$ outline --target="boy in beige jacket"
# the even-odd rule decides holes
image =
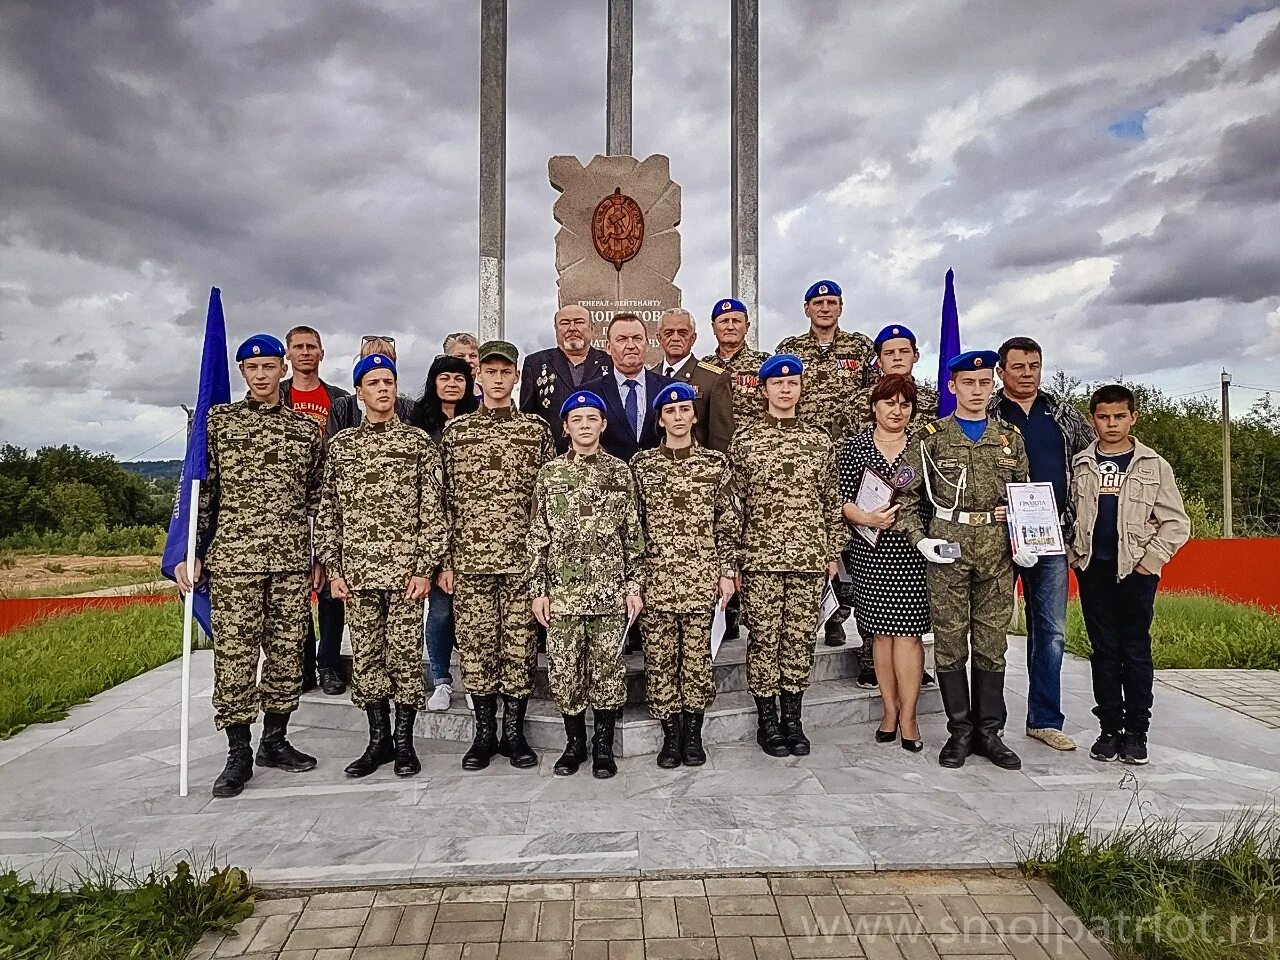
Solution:
[[[1160,571],[1189,537],[1190,526],[1171,466],[1153,450],[1130,436],[1138,417],[1133,393],[1121,384],[1101,387],[1090,398],[1090,415],[1098,440],[1073,458],[1071,496],[1077,519],[1067,555],[1077,577],[1084,623],[1093,649],[1090,668],[1101,733],[1090,754],[1097,761],[1145,764],[1154,682],[1150,630]]]

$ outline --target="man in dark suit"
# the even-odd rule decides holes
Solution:
[[[521,389],[519,404],[521,411],[539,416],[549,424],[559,452],[566,452],[570,443],[563,430],[559,410],[574,389],[611,372],[611,362],[608,353],[590,346],[591,324],[589,310],[573,303],[562,308],[555,313],[554,323],[557,346],[530,354],[526,358],[521,376]]]
[[[612,318],[607,329],[608,348],[613,371],[594,380],[581,384],[581,388],[592,392],[604,399],[608,409],[606,428],[601,440],[601,447],[608,453],[626,462],[639,450],[656,448],[659,444],[656,428],[656,419],[651,404],[658,391],[673,380],[644,368],[644,360],[648,344],[645,324],[635,314],[621,313]]]
[[[730,380],[726,369],[708,360],[699,361],[692,351],[697,336],[694,318],[689,311],[678,307],[665,310],[659,321],[658,338],[664,357],[650,369],[670,379],[684,381],[694,388],[697,395],[694,404],[697,421],[693,433],[699,445],[727,453],[734,428],[733,403]]]

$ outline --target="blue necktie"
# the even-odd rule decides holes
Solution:
[[[631,426],[633,436],[638,439],[640,434],[637,392],[638,382],[632,379],[626,379],[623,384],[628,388],[628,394],[624,402],[624,410]]]

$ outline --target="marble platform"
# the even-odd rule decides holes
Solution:
[[[879,690],[859,688],[854,680],[859,670],[855,647],[831,647],[819,643],[815,652],[813,684],[803,700],[806,731],[877,721],[883,716]],[[709,746],[753,740],[756,732],[756,707],[747,687],[745,639],[724,642],[713,665],[717,698],[704,719],[703,741]],[[637,653],[627,655],[627,704],[615,736],[615,753],[627,757],[658,753],[662,738],[660,723],[649,715],[645,702],[643,657]],[[562,716],[550,697],[545,656],[540,656],[526,719],[526,737],[537,750],[562,750],[565,737]],[[473,739],[473,717],[466,704],[460,670],[455,660],[451,672],[455,679],[453,706],[448,712],[420,711],[415,725],[418,737],[468,743]],[[305,696],[308,724],[320,728],[356,732],[368,730],[364,713],[352,709],[346,697],[334,698],[314,690]],[[922,689],[917,713],[932,714],[942,711],[940,695],[934,685]],[[926,637],[926,668],[933,671],[932,637]],[[592,729],[591,712],[587,711],[588,731]]]
[[[210,710],[211,654],[200,651],[193,660],[190,796],[178,797],[179,663],[172,663],[106,691],[59,722],[34,726],[0,743],[0,866],[67,883],[91,859],[109,858],[138,869],[187,857],[239,864],[265,885],[296,887],[433,880],[630,877],[801,871],[1000,866],[1014,864],[1042,830],[1087,815],[1096,830],[1144,815],[1178,815],[1185,830],[1214,830],[1242,806],[1274,805],[1280,785],[1280,739],[1272,727],[1158,683],[1148,767],[1091,762],[1086,751],[1094,733],[1088,666],[1069,657],[1062,672],[1067,729],[1085,748],[1061,754],[1020,734],[1026,685],[1023,640],[1011,637],[1008,741],[1024,758],[1021,772],[1004,772],[975,757],[960,770],[942,770],[935,759],[946,732],[940,714],[922,717],[923,754],[874,743],[872,721],[813,728],[810,757],[770,759],[751,743],[713,745],[706,767],[659,770],[650,755],[623,758],[613,780],[553,776],[554,753],[542,751],[538,768],[519,771],[500,761],[474,775],[460,769],[463,742],[421,739],[422,775],[398,780],[387,767],[365,780],[350,781],[341,770],[365,745],[361,732],[315,727],[318,706],[304,703],[290,731],[295,743],[319,757],[319,768],[303,775],[260,769],[241,797],[214,801],[208,791],[225,758],[225,738],[213,729]]]

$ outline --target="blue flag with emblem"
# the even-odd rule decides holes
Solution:
[[[219,289],[215,287],[210,292],[196,404],[191,419],[182,471],[162,558],[161,571],[166,578],[174,581],[176,565],[186,560],[188,533],[199,503],[192,503],[192,481],[205,481],[207,474],[207,419],[210,406],[230,402],[229,367],[225,324]],[[213,637],[210,619],[210,600],[207,581],[194,592],[192,608],[193,615],[207,636]]]
[[[942,306],[939,348],[938,383],[939,405],[939,417],[948,416],[954,412],[956,404],[954,396],[947,387],[950,376],[948,369],[948,363],[961,353],[958,312],[954,288],[954,270],[948,269],[945,276],[945,288]]]

